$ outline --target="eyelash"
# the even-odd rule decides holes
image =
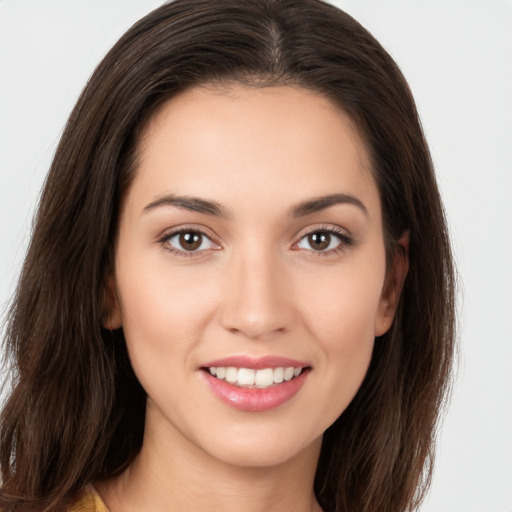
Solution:
[[[321,233],[334,236],[339,239],[339,243],[333,249],[316,251],[313,249],[307,250],[316,256],[328,256],[342,253],[348,248],[355,244],[354,239],[344,231],[331,226],[320,226],[301,235],[299,241],[294,243],[292,247],[298,247],[294,250],[300,250],[299,243],[311,235]],[[210,235],[198,228],[191,228],[183,227],[165,234],[158,241],[166,250],[178,256],[187,258],[199,256],[205,249],[200,251],[194,250],[190,251],[177,249],[170,245],[169,241],[174,237],[184,234],[197,234],[209,240],[211,244],[218,247],[213,250],[220,248],[220,244],[214,241]],[[204,241],[204,240],[201,241],[201,245]]]
[[[300,240],[293,245],[296,246],[303,240],[312,235],[321,233],[325,234],[332,235],[339,239],[339,243],[333,248],[329,250],[324,250],[316,251],[312,249],[309,251],[316,256],[329,256],[342,253],[355,244],[355,240],[346,232],[332,226],[319,226],[301,235]]]
[[[184,234],[197,234],[206,239],[210,241],[214,246],[221,247],[218,243],[213,240],[211,235],[206,234],[206,232],[198,228],[182,227],[167,233],[157,241],[164,247],[164,249],[178,256],[184,257],[186,258],[198,256],[202,251],[188,251],[184,249],[182,250],[176,248],[170,245],[170,241],[173,237],[178,236]],[[201,243],[205,242],[203,239]]]

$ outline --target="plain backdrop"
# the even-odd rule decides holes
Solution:
[[[510,324],[512,308],[512,0],[340,0],[333,3],[345,9],[373,33],[398,62],[413,90],[431,148],[448,217],[460,276],[459,311],[460,364],[452,401],[439,435],[437,464],[432,488],[421,512],[512,512],[512,341]],[[0,307],[4,312],[14,288],[29,237],[34,207],[64,123],[90,73],[109,48],[135,20],[164,2],[155,0],[0,0]]]

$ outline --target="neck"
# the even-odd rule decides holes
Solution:
[[[111,512],[128,512],[144,510],[155,512],[177,512],[193,510],[214,510],[224,512],[275,512],[285,510],[297,512],[322,512],[313,493],[314,477],[321,444],[321,438],[286,461],[258,466],[234,465],[211,456],[175,431],[170,437],[168,431],[164,438],[147,427],[141,451],[132,465],[122,474],[112,479],[94,484]]]

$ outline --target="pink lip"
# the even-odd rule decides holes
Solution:
[[[255,358],[248,356],[233,356],[208,362],[200,366],[204,368],[215,367],[231,367],[255,369],[255,370],[259,369],[283,367],[292,367],[296,368],[309,366],[307,363],[300,361],[284,357],[274,355]]]
[[[246,388],[237,386],[212,376],[206,371],[200,372],[212,392],[215,395],[226,404],[241,411],[256,412],[261,412],[270,410],[278,407],[286,402],[296,395],[304,384],[309,374],[310,369],[304,369],[300,375],[290,380],[263,389],[257,388]]]

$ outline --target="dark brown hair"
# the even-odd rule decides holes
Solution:
[[[392,329],[377,340],[368,374],[352,403],[325,434],[315,481],[317,499],[326,512],[384,512],[413,510],[419,503],[430,480],[434,435],[440,409],[449,386],[454,346],[454,278],[446,224],[431,161],[412,96],[396,64],[374,38],[352,18],[333,6],[317,0],[179,0],[162,6],[134,25],[104,58],[89,81],[67,123],[42,194],[33,235],[7,323],[6,344],[13,371],[12,389],[1,416],[0,457],[3,484],[0,496],[2,510],[60,510],[71,497],[91,481],[121,472],[140,451],[144,426],[145,395],[132,372],[121,329],[113,333],[102,328],[106,277],[111,269],[120,202],[137,167],[136,142],[146,122],[166,100],[196,85],[237,82],[256,87],[291,84],[324,94],[355,120],[371,155],[374,175],[380,191],[388,256],[395,250],[398,238],[406,230],[410,230],[410,268]]]

